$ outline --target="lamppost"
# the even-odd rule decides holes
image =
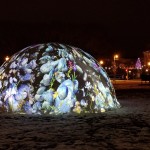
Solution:
[[[114,56],[114,63],[116,59],[117,61],[119,57],[119,56],[120,55],[116,54]]]
[[[6,56],[5,59],[5,61],[8,61],[10,59],[9,56]]]
[[[147,63],[148,69],[147,68],[148,72],[147,70],[148,74],[150,73],[149,68],[150,70],[150,62]]]
[[[147,63],[148,67],[150,67],[150,62]]]
[[[100,60],[100,65],[103,65],[104,63],[104,61],[102,60]]]
[[[120,59],[119,58],[119,55],[117,54],[116,53],[113,57],[114,61],[114,81],[116,77],[116,71],[117,67],[116,64],[116,60]]]

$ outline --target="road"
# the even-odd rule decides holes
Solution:
[[[147,81],[148,82],[142,81],[139,79],[135,79],[133,80],[111,80],[112,84],[113,84],[115,89],[117,90],[122,89],[150,89],[150,83]]]

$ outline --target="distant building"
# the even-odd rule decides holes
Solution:
[[[144,66],[148,66],[148,62],[150,62],[150,51],[146,51],[142,53],[144,53]]]

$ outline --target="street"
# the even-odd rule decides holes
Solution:
[[[146,81],[141,81],[141,79],[135,79],[133,80],[111,80],[112,83],[115,89],[115,90],[124,89],[150,89],[150,83],[148,81],[144,82]]]

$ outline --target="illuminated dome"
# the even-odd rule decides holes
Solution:
[[[78,48],[66,45],[55,43],[49,43],[47,44],[41,44],[28,47],[13,55],[10,60],[5,62],[0,69],[0,111],[17,113],[36,114],[54,114],[74,112],[75,113],[91,113],[104,112],[111,109],[121,107],[117,100],[114,89],[105,71],[92,56]]]

